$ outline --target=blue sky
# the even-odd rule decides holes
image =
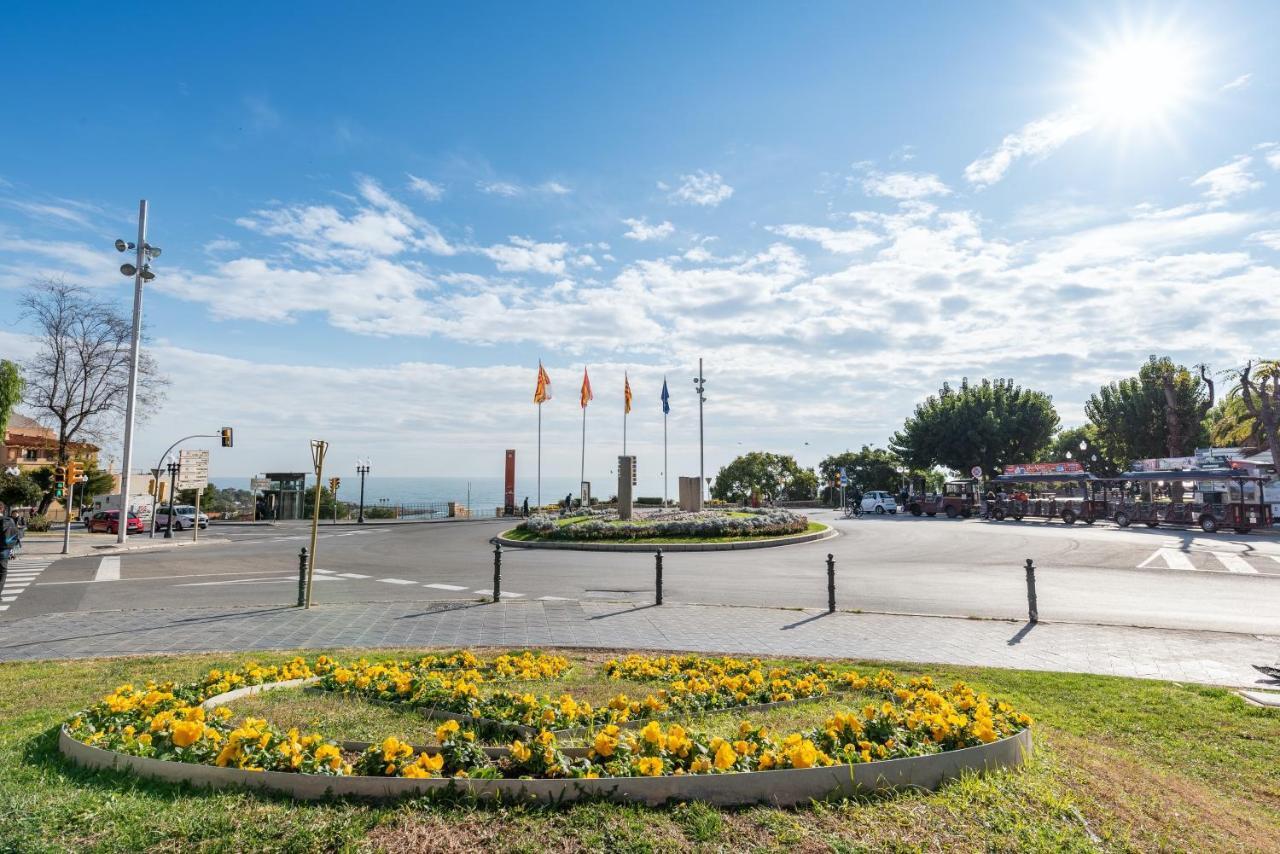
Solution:
[[[190,428],[236,424],[240,447],[213,460],[216,476],[304,465],[311,435],[330,437],[341,459],[367,453],[398,474],[497,475],[506,446],[531,466],[535,410],[529,399],[538,358],[548,364],[557,396],[544,410],[544,470],[576,475],[580,412],[573,398],[586,363],[598,396],[588,415],[589,467],[602,480],[620,449],[622,372],[629,369],[638,402],[628,435],[648,478],[661,471],[658,386],[672,376],[672,473],[696,464],[689,377],[699,355],[708,360],[709,469],[750,447],[799,453],[807,465],[826,452],[885,440],[914,404],[945,380],[999,374],[1052,393],[1066,422],[1079,422],[1087,394],[1157,351],[1222,369],[1276,350],[1280,163],[1275,4],[885,4],[507,4],[459,6],[314,4],[125,5],[113,9],[72,3],[9,10],[0,53],[12,109],[0,145],[0,289],[16,292],[37,275],[60,275],[128,305],[129,289],[110,241],[130,236],[138,197],[152,202],[151,241],[165,248],[146,305],[155,354],[173,381],[166,406],[142,427],[138,451],[151,456]],[[22,357],[32,346],[21,321],[0,324],[0,353]]]

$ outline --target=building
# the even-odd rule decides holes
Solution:
[[[0,447],[0,457],[3,461],[3,470],[28,473],[44,468],[58,466],[58,431],[41,425],[33,419],[17,413],[12,413]],[[72,458],[82,462],[88,468],[97,468],[100,448],[92,443],[70,442],[67,450]],[[51,521],[58,521],[65,518],[63,505],[55,500],[49,507],[47,514]]]

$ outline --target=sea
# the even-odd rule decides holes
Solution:
[[[365,506],[387,503],[399,505],[453,501],[474,508],[497,508],[504,504],[503,477],[460,478],[456,477],[398,477],[369,475],[365,483]],[[542,500],[544,504],[562,500],[566,494],[577,495],[578,481],[574,478],[543,476],[542,481]],[[360,495],[360,481],[357,475],[340,474],[341,480],[338,496],[341,501],[357,502]],[[515,499],[517,506],[527,497],[531,505],[537,504],[537,483],[535,478],[517,478]],[[213,477],[209,481],[219,488],[249,489],[249,477],[231,478]],[[599,497],[606,498],[617,490],[610,486],[606,494]],[[308,478],[308,486],[314,483]]]

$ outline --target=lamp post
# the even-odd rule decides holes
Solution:
[[[170,462],[167,467],[170,478],[169,508],[164,538],[168,539],[172,538],[172,531],[174,520],[174,511],[176,480],[176,475],[180,469],[180,462]]]
[[[117,542],[123,544],[127,538],[133,438],[140,348],[143,284],[156,278],[150,269],[149,261],[161,254],[161,250],[146,243],[146,233],[148,202],[144,199],[139,202],[138,233],[136,244],[118,238],[113,246],[120,252],[135,250],[135,264],[124,263],[120,268],[122,275],[134,277],[134,293],[131,338],[130,365],[127,392],[122,461],[120,511],[124,522],[118,526]]]
[[[705,394],[705,378],[703,374],[703,361],[700,357],[698,376],[693,381],[698,394],[699,410],[699,475],[700,501],[705,489],[704,434],[703,405],[706,401]]]
[[[309,609],[311,605],[312,584],[314,575],[319,512],[320,506],[323,465],[328,446],[326,441],[313,439],[310,443],[316,480],[315,489],[315,498],[313,512],[313,522],[311,531],[309,559],[305,590],[304,607]]]
[[[357,471],[360,477],[360,490],[358,520],[358,524],[363,524],[365,520],[364,513],[365,479],[370,471],[370,462],[367,458],[363,460],[357,460]]]

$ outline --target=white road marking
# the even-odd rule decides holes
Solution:
[[[430,583],[422,585],[429,588],[451,591],[457,591],[466,590],[467,588],[463,586],[439,583]]]
[[[501,593],[502,597],[522,598],[525,594],[503,590]],[[493,595],[492,589],[478,589],[473,591],[478,594],[489,596]]]
[[[336,572],[331,570],[317,568],[313,571],[316,573],[329,574],[336,574]]]
[[[121,559],[119,556],[107,556],[102,558],[95,574],[94,581],[115,581],[120,579]]]
[[[386,583],[401,585],[415,585],[417,582],[402,579],[392,578],[380,578],[379,581]]]
[[[172,585],[176,587],[205,586],[217,586],[239,584],[263,584],[286,583],[297,583],[297,578],[294,576],[286,576],[282,578],[268,579],[240,579],[224,581],[202,582]],[[321,576],[312,579],[315,581],[324,581],[335,580]]]
[[[1214,551],[1212,553],[1225,568],[1232,573],[1247,574],[1257,574],[1258,571],[1239,555],[1231,552],[1226,552]]]
[[[337,573],[338,577],[353,579],[367,579],[371,576],[362,574],[354,573]]]
[[[1146,568],[1158,559],[1164,560],[1166,569],[1193,570],[1194,566],[1186,553],[1174,548],[1162,547],[1154,551],[1143,563],[1139,564],[1137,568]]]
[[[17,596],[4,596],[0,598],[0,602],[6,603],[10,603],[16,601]]]
[[[0,605],[0,611],[4,611],[8,610],[10,606],[8,605]]]
[[[541,601],[573,601],[566,597],[550,596],[540,596],[539,599]]]

